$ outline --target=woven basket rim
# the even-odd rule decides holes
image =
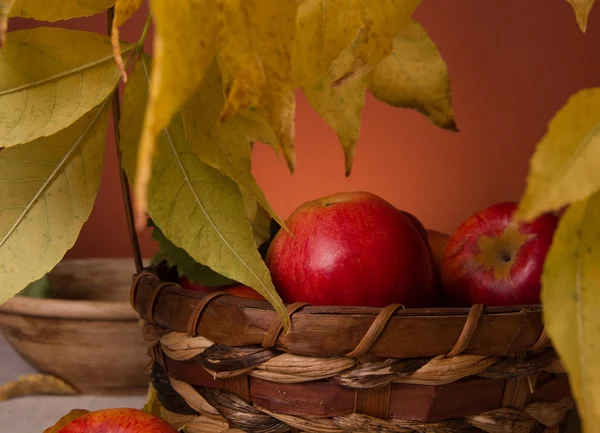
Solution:
[[[267,301],[237,297],[225,292],[199,292],[185,289],[178,285],[172,267],[156,266],[137,275],[132,285],[131,298],[132,304],[143,320],[157,323],[168,331],[185,332],[193,336],[200,334],[217,343],[233,346],[262,345],[266,347],[276,346],[294,354],[316,356],[346,355],[355,356],[365,348],[373,346],[373,350],[367,349],[372,355],[394,357],[411,357],[440,355],[458,350],[476,354],[504,355],[526,349],[536,343],[543,333],[541,305],[502,307],[484,307],[478,304],[470,308],[422,308],[400,309],[397,303],[383,308],[342,306],[311,306],[307,304],[291,304],[292,326],[288,334],[282,332],[281,320]],[[458,344],[459,338],[468,345]],[[423,338],[428,342],[422,348]],[[227,327],[222,327],[225,320]]]

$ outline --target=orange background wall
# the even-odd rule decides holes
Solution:
[[[523,190],[530,157],[549,120],[573,92],[583,88],[600,85],[600,6],[592,11],[588,32],[581,35],[569,5],[563,0],[502,0],[492,1],[470,0],[424,0],[415,15],[431,36],[448,64],[451,73],[454,110],[460,132],[454,133],[438,129],[416,112],[389,107],[369,97],[363,113],[363,125],[357,150],[353,174],[347,179],[344,175],[343,156],[335,135],[300,96],[296,118],[297,171],[292,177],[266,146],[257,145],[253,161],[255,176],[275,208],[285,218],[300,202],[342,190],[368,190],[417,215],[429,228],[450,231],[464,218],[478,209],[502,200],[518,200]],[[95,208],[77,243],[67,256],[126,256],[130,254],[116,168],[114,146],[110,140],[106,169]],[[105,17],[71,21],[68,27],[105,32]],[[141,30],[144,12],[137,14],[122,32],[125,40],[134,41]],[[142,238],[144,252],[147,256],[155,250],[147,232]],[[11,30],[31,25],[27,20],[13,20]]]

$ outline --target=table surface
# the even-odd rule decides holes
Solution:
[[[95,410],[107,408],[124,407],[142,408],[145,402],[145,396],[112,397],[98,396],[30,396],[0,402],[0,431],[26,433],[41,433],[47,428],[55,424],[55,422],[72,409],[80,409]],[[0,385],[16,380],[20,375],[37,372],[33,368],[23,361],[0,335]]]

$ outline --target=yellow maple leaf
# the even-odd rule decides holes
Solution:
[[[214,46],[216,35],[216,24],[214,20],[216,13],[215,1],[208,0],[191,0],[174,3],[168,0],[153,0],[151,4],[155,25],[154,52],[149,101],[146,110],[137,161],[136,178],[134,188],[136,199],[134,211],[137,229],[143,229],[146,223],[147,195],[148,184],[151,174],[152,160],[156,145],[157,136],[167,127],[173,117],[199,86],[204,77],[206,69],[214,59]]]
[[[294,117],[296,104],[293,91],[295,86],[292,74],[292,52],[296,30],[296,16],[298,5],[296,0],[221,0],[224,10],[220,12],[223,16],[229,16],[229,23],[224,23],[219,32],[218,52],[219,62],[226,76],[231,76],[232,83],[222,115],[227,118],[242,108],[249,108],[251,112],[256,113],[255,117],[264,117],[271,126],[290,170],[293,171],[296,164],[294,149]],[[234,8],[235,3],[242,6]]]
[[[0,0],[0,47],[3,47],[5,42],[5,37],[7,29],[8,21],[8,17],[11,10],[14,4],[15,0]]]
[[[585,432],[594,433],[600,432],[600,365],[598,361],[600,354],[600,317],[598,313],[600,306],[600,266],[600,193],[596,193],[585,200],[574,203],[562,217],[545,261],[542,279],[542,302],[544,306],[544,324],[561,361],[568,373],[569,382],[575,399]]]
[[[587,29],[588,18],[591,10],[594,4],[595,0],[566,0],[572,7],[574,11],[577,22],[582,32],[585,33]]]
[[[247,21],[241,0],[217,0],[217,25],[219,29],[217,44],[217,50],[220,67],[232,74],[232,81],[227,100],[221,114],[221,119],[225,120],[243,108],[259,106],[265,89],[266,79],[261,60],[253,48]]]
[[[72,386],[63,380],[53,375],[41,373],[34,373],[21,376],[16,380],[0,386],[0,401],[7,400],[19,397],[35,395],[74,395],[78,393]]]
[[[447,66],[436,46],[422,26],[416,21],[411,19],[408,26],[395,36],[392,53],[382,60],[368,75],[368,89],[376,98],[393,106],[412,108],[417,110],[428,117],[437,126],[451,130],[457,130],[452,108],[450,79]]]
[[[122,78],[125,83],[127,80],[127,76],[121,50],[121,45],[119,39],[119,27],[123,25],[139,8],[143,1],[144,0],[117,0],[115,4],[115,15],[112,24],[111,35],[113,51],[115,59],[121,73]]]
[[[350,80],[363,76],[372,70],[385,57],[392,52],[394,38],[401,30],[407,26],[414,11],[422,0],[381,0],[379,1],[361,1],[359,6],[361,19],[364,26],[364,37],[357,40],[353,47],[355,59],[352,65],[335,80],[334,85],[338,85]]]
[[[537,145],[535,152],[531,158],[526,189],[519,206],[518,217],[530,220],[545,212],[556,210],[570,203],[585,199],[600,189],[600,172],[597,167],[600,156],[600,87],[580,91],[571,96],[550,122],[546,133]]]
[[[362,77],[338,86],[333,85],[335,75],[349,66],[356,59],[350,49],[346,49],[333,64],[328,75],[314,84],[307,85],[302,88],[304,94],[310,103],[331,128],[335,130],[345,155],[345,172],[347,177],[351,172],[353,159],[361,124],[361,114],[365,99],[365,93],[367,85],[366,77]]]
[[[296,24],[296,33],[293,50],[292,64],[294,79],[300,86],[312,84],[329,73],[332,64],[340,55],[355,39],[362,26],[362,21],[360,15],[360,0],[304,0],[299,3]]]
[[[90,413],[90,411],[82,409],[74,409],[59,419],[55,425],[45,430],[44,433],[58,433],[61,429],[69,424],[75,420],[88,413]]]

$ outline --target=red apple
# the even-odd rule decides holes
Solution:
[[[427,236],[434,266],[439,272],[441,269],[441,265],[447,243],[450,237],[450,235],[446,233],[431,229],[427,229]]]
[[[434,252],[433,247],[430,243],[429,231],[417,217],[410,213],[406,211],[401,211],[413,224],[417,229],[421,235],[428,248],[430,259],[432,264],[433,278],[433,282],[434,286],[438,292],[438,296],[441,296],[441,280],[440,267],[436,260],[436,256],[437,250]],[[437,245],[434,246],[438,247]]]
[[[410,213],[406,211],[402,210],[400,210],[413,224],[417,229],[421,235],[425,242],[427,242],[428,238],[427,237],[427,231],[424,225],[423,224],[417,217]]]
[[[442,277],[446,300],[456,306],[469,306],[476,303],[481,303],[492,306],[500,306],[536,304],[540,302],[540,281],[543,264],[557,226],[558,220],[557,216],[551,213],[545,214],[530,222],[517,222],[512,217],[518,203],[507,202],[496,204],[476,213],[465,220],[451,236],[448,242],[442,262]]]
[[[208,287],[209,286],[204,286],[198,283],[192,282],[191,282],[185,275],[180,277],[178,283],[181,287],[185,289],[194,291],[207,292],[214,291],[214,288]]]
[[[235,296],[253,299],[264,300],[264,297],[250,287],[240,284],[229,286],[221,286],[213,287],[205,286],[195,283],[190,282],[186,275],[179,278],[179,285],[183,288],[190,290],[208,293],[222,290]]]
[[[87,413],[77,418],[59,430],[58,433],[103,433],[108,432],[131,433],[177,433],[176,429],[162,419],[138,409],[128,408],[117,408],[115,409],[109,409],[99,410]]]
[[[243,285],[236,285],[223,290],[224,291],[232,295],[240,297],[261,300],[265,300],[265,298],[253,289],[250,287]]]
[[[433,273],[427,245],[419,231],[407,216],[383,199],[373,194],[365,192],[346,192],[332,195],[304,203],[291,214],[286,223],[293,234],[294,238],[281,229],[274,238],[267,253],[266,259],[275,287],[285,302],[306,302],[316,305],[346,305],[382,307],[392,303],[400,303],[408,307],[420,307],[435,304],[437,296],[433,283]]]

